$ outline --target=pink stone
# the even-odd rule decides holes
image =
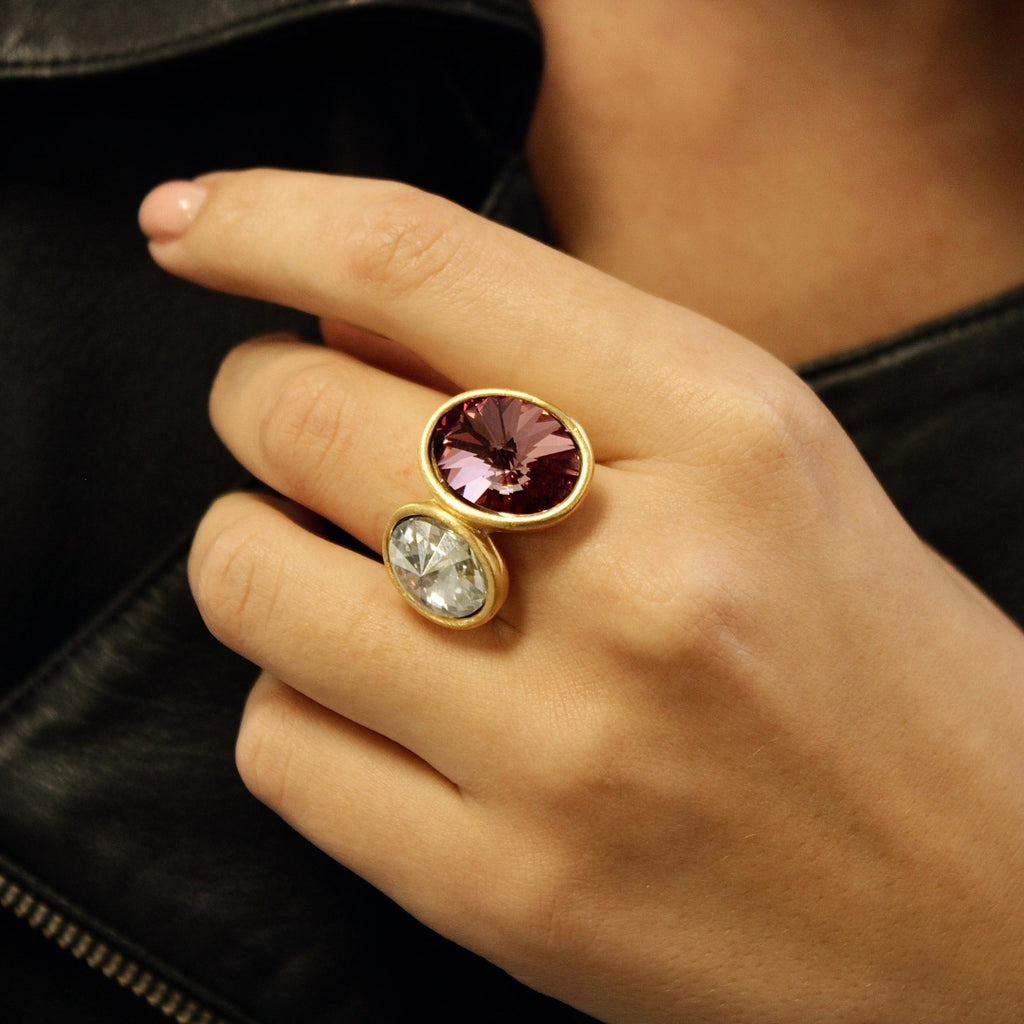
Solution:
[[[497,395],[472,398],[453,407],[440,418],[433,432],[430,452],[445,484],[457,497],[488,511],[524,515],[540,514],[560,504],[572,493],[580,474],[580,454],[574,438],[560,421],[538,405],[515,397]]]

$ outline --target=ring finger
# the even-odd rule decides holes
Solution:
[[[204,518],[195,538],[189,564],[190,583],[208,628],[225,644],[319,704],[410,749],[451,779],[459,778],[497,738],[488,734],[488,722],[505,731],[512,727],[506,712],[517,704],[508,689],[517,685],[515,633],[506,628],[478,630],[470,634],[452,634],[415,615],[393,592],[382,565],[313,534],[295,521],[286,502],[258,495],[237,492],[219,499]],[[465,687],[465,679],[489,678],[488,687]]]

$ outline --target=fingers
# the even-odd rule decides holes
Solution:
[[[250,494],[231,494],[217,501],[200,525],[190,557],[189,578],[199,608],[212,633],[227,645],[320,704],[412,750],[452,778],[464,778],[466,769],[493,740],[488,722],[502,728],[509,685],[514,687],[514,634],[501,624],[458,637],[419,618],[395,593],[382,565],[312,534],[293,521],[282,501]],[[488,678],[488,686],[465,687],[465,679]],[[473,721],[482,725],[463,736],[463,730]]]
[[[207,193],[198,205],[195,185],[168,184],[149,196],[139,218],[152,239],[152,254],[164,268],[208,286],[272,300],[395,339],[461,387],[509,386],[537,394],[576,415],[611,458],[635,457],[634,440],[650,456],[660,436],[675,444],[664,410],[681,397],[674,383],[684,362],[692,373],[710,344],[727,343],[728,333],[646,296],[563,255],[435,197],[392,183],[273,171],[253,171],[209,176],[198,183]],[[194,216],[186,230],[176,235],[161,230],[161,216],[180,188],[192,189]],[[660,396],[662,401],[634,402],[632,395]]]
[[[399,505],[425,497],[425,487],[418,470],[418,445],[427,420],[442,399],[438,393],[366,365],[346,355],[284,337],[270,337],[240,345],[223,363],[210,398],[211,419],[223,442],[249,471],[273,489],[324,516],[377,551],[387,518]]]
[[[419,467],[419,449],[424,428],[444,398],[439,392],[371,367],[347,355],[278,335],[240,344],[224,361],[210,396],[211,417],[218,434],[236,457],[253,475],[280,493],[330,520],[371,548],[379,550],[385,522],[398,506],[430,497]]]
[[[374,366],[396,376],[419,383],[445,394],[453,394],[459,391],[459,387],[436,371],[425,360],[397,342],[339,321],[321,320],[321,336],[328,347],[351,354],[365,364]]]
[[[331,712],[265,673],[257,682],[246,705],[236,749],[238,769],[249,789],[323,850],[401,902],[418,909],[425,895],[437,890],[436,879],[424,882],[427,865],[452,864],[466,846],[472,822],[471,808],[451,782],[413,754],[381,736]]]
[[[494,814],[492,809],[401,746],[326,709],[265,673],[256,683],[247,702],[236,747],[237,769],[250,790],[322,850],[376,886],[429,926],[486,956],[510,956],[508,921],[520,921],[531,908],[533,872],[545,861],[532,835]]]

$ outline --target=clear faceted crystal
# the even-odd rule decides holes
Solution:
[[[485,604],[487,580],[479,560],[468,543],[457,533],[442,523],[424,516],[415,515],[400,520],[392,530],[388,545],[388,556],[395,579],[406,593],[418,604],[433,614],[449,618],[465,618],[478,612]]]

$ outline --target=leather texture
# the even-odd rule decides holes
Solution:
[[[531,31],[533,23],[527,6],[515,0],[316,0],[175,0],[134,0],[129,4],[84,3],[79,0],[6,0],[0,8],[0,76],[15,77],[63,76],[124,69],[191,54],[334,13],[365,14],[371,18],[421,14],[468,19],[477,31],[484,24],[519,31]]]
[[[371,3],[175,3],[130,5],[10,4],[0,11],[4,74],[0,86],[7,149],[0,169],[0,430],[6,501],[0,504],[6,558],[0,581],[3,663],[0,679],[0,874],[230,1022],[409,1022],[437,1013],[449,1021],[562,1021],[576,1015],[435,935],[292,832],[244,792],[233,766],[233,735],[254,669],[213,642],[197,616],[184,579],[185,540],[210,499],[244,480],[206,424],[205,397],[217,363],[231,345],[253,334],[283,328],[313,335],[314,325],[288,311],[201,291],[153,268],[134,220],[138,201],[157,182],[221,167],[264,165],[402,178],[490,214],[540,226],[519,153],[540,65],[537,33],[525,5],[496,2]],[[24,1022],[160,1018],[143,1002],[129,1004],[113,981],[98,988],[65,951],[41,944],[22,922],[4,918],[0,940],[0,1019]]]
[[[4,440],[0,477],[11,500],[0,503],[0,534],[8,543],[0,586],[3,629],[8,633],[0,691],[39,664],[193,524],[213,496],[238,482],[240,476],[206,424],[206,392],[222,355],[242,338],[285,327],[314,337],[315,326],[283,310],[218,295],[175,281],[151,264],[136,224],[137,203],[154,183],[220,168],[264,165],[400,178],[498,216],[518,216],[531,204],[518,153],[540,65],[537,37],[522,28],[495,29],[488,4],[434,3],[435,15],[394,10],[388,4],[364,5],[293,24],[222,50],[161,62],[131,72],[0,82],[6,148],[0,170],[0,435]],[[467,12],[480,10],[482,24],[475,32]],[[446,6],[454,11],[450,22],[438,13]],[[299,3],[297,15],[317,8]]]
[[[182,0],[113,5],[11,0],[0,9],[0,97],[7,149],[0,167],[0,432],[4,494],[0,525],[7,547],[0,582],[3,664],[0,680],[0,871],[235,1024],[406,1024],[436,1015],[449,1022],[557,1022],[583,1019],[427,931],[384,897],[309,846],[243,791],[231,762],[235,727],[254,669],[209,638],[188,596],[183,565],[186,538],[209,499],[242,479],[205,424],[205,395],[217,362],[233,343],[257,332],[283,328],[309,332],[313,326],[285,311],[201,291],[153,269],[134,225],[138,199],[157,181],[222,167],[262,164],[403,178],[537,234],[544,224],[518,154],[539,70],[539,39],[524,2],[258,2]],[[1024,493],[1024,291],[803,371],[841,420],[912,524],[1019,618],[1024,618],[1022,497]],[[160,1016],[29,932],[21,921],[0,920],[0,1018],[30,1024],[69,1019],[132,1022]]]
[[[232,1022],[402,1022],[419,1020],[427,1008],[442,1009],[446,1021],[553,1022],[569,1019],[566,1009],[529,991],[495,968],[431,933],[379,893],[313,848],[245,792],[234,769],[232,754],[239,710],[253,678],[253,669],[212,640],[193,609],[181,551],[124,595],[113,608],[14,696],[0,712],[0,799],[4,858],[34,892],[44,888],[48,901],[168,978]]]

